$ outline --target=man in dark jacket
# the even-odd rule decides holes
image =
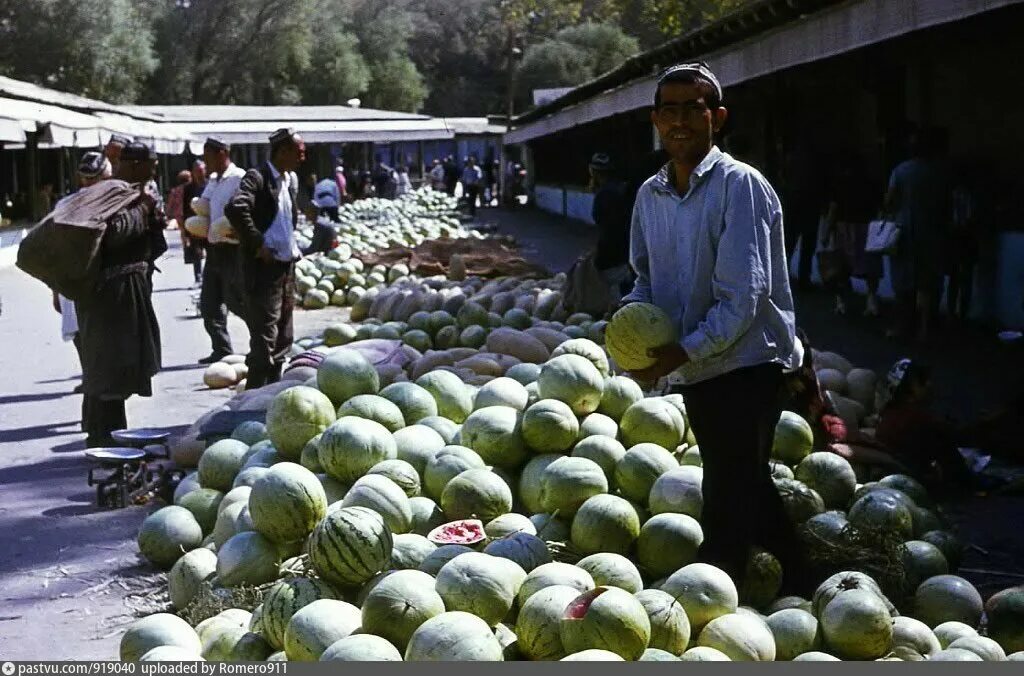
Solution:
[[[594,154],[589,165],[592,189],[594,193],[592,216],[598,231],[598,238],[594,260],[595,267],[613,290],[616,297],[622,297],[632,289],[628,265],[628,259],[632,204],[632,196],[628,195],[626,185],[613,177],[613,166],[609,155],[600,152]]]
[[[120,155],[116,179],[139,186],[140,199],[108,220],[100,252],[102,271],[100,282],[92,294],[76,303],[83,362],[83,425],[89,447],[112,445],[111,432],[126,427],[125,400],[132,395],[151,396],[151,378],[160,369],[161,355],[159,327],[151,301],[153,262],[167,249],[163,234],[164,221],[158,195],[143,189],[153,176],[156,162],[156,154],[143,144],[137,142],[126,145]]]
[[[240,239],[244,282],[247,295],[246,319],[250,334],[250,351],[247,357],[248,372],[247,383],[250,390],[278,380],[293,340],[294,278],[294,262],[302,256],[295,240],[297,182],[296,171],[305,160],[305,146],[301,137],[292,129],[279,129],[271,135],[271,159],[258,168],[249,170],[242,179],[238,191],[225,209],[225,214]]]

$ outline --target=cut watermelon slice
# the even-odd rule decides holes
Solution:
[[[592,603],[596,600],[598,596],[607,591],[607,587],[598,587],[598,588],[582,593],[567,606],[564,612],[564,618],[571,620],[579,620],[584,618]]]
[[[454,544],[472,546],[485,540],[487,538],[482,521],[473,519],[466,519],[446,523],[432,530],[427,536],[428,540],[437,545],[447,545]]]

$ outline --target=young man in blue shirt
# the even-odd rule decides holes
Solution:
[[[639,189],[632,219],[630,261],[637,275],[634,290],[623,300],[653,303],[670,315],[678,330],[680,341],[651,352],[658,362],[633,376],[647,383],[668,375],[675,391],[684,395],[689,423],[698,441],[704,465],[701,560],[717,566],[741,581],[753,545],[770,550],[783,564],[786,589],[799,591],[807,582],[801,548],[768,468],[774,430],[780,414],[783,370],[795,366],[795,313],[787,270],[781,204],[774,190],[758,171],[720,151],[713,140],[727,120],[720,83],[705,63],[674,65],[659,78],[652,119],[670,161]]]

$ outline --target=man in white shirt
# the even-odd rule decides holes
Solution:
[[[210,364],[234,352],[227,326],[228,310],[244,318],[243,297],[237,240],[224,227],[214,227],[215,223],[224,219],[224,208],[234,196],[245,173],[230,160],[230,145],[216,138],[208,138],[204,144],[204,159],[211,176],[202,194],[209,202],[209,219],[211,225],[207,239],[207,261],[203,276],[200,300],[200,313],[212,344],[212,352],[208,357],[198,360],[202,364]]]
[[[295,173],[305,160],[305,146],[301,137],[292,129],[279,129],[270,136],[271,152],[270,160],[258,168],[248,170],[240,182],[239,189],[224,210],[240,241],[240,255],[246,294],[246,319],[250,334],[250,351],[246,360],[249,370],[246,382],[251,390],[278,381],[293,340],[294,278],[294,264],[301,256],[295,237],[297,214],[296,196],[298,179]]]

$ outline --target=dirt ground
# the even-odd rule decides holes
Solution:
[[[97,510],[94,490],[87,486],[83,438],[78,426],[81,396],[71,394],[80,373],[74,348],[60,339],[59,318],[51,309],[48,290],[13,267],[0,271],[4,302],[0,328],[0,528],[5,546],[0,549],[0,659],[114,659],[120,634],[139,609],[153,607],[149,593],[157,573],[138,557],[134,539],[140,523],[153,507]],[[857,364],[882,371],[902,354],[921,354],[936,365],[940,407],[962,420],[1000,402],[1018,383],[1024,364],[1024,354],[999,345],[989,333],[951,332],[926,349],[891,343],[882,338],[880,327],[856,319],[836,320],[821,293],[798,297],[799,320],[819,347],[841,351]],[[230,394],[204,388],[196,361],[210,350],[201,322],[191,313],[191,276],[176,245],[161,262],[154,299],[161,326],[165,368],[154,380],[154,397],[129,401],[128,414],[132,426],[154,426],[178,432]],[[1006,497],[978,497],[948,510],[969,545],[964,574],[988,591],[1024,582],[1024,539],[1019,524],[1024,522],[1024,500]],[[533,211],[483,211],[479,218],[518,238],[527,259],[562,272],[593,242],[590,227]],[[296,336],[313,335],[342,314],[335,309],[296,313]],[[248,338],[243,323],[232,317],[231,328],[236,350],[244,352]]]

